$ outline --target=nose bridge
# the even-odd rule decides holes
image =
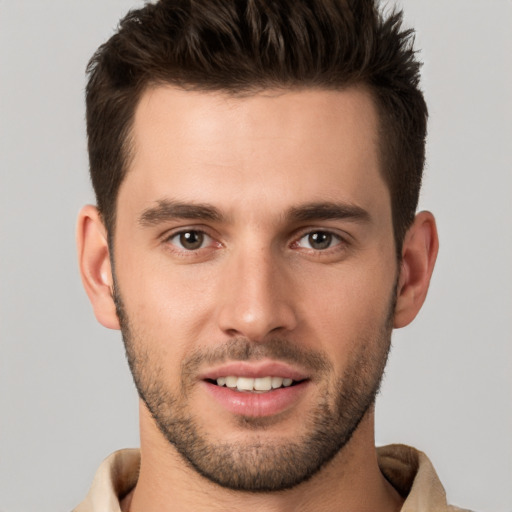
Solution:
[[[223,291],[223,299],[220,305],[219,325],[223,331],[232,335],[241,335],[255,341],[264,341],[269,334],[279,331],[288,331],[294,329],[296,325],[296,316],[293,305],[292,285],[283,266],[283,262],[270,245],[265,245],[261,244],[248,244],[233,251],[227,263],[225,287]]]

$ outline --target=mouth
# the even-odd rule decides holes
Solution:
[[[230,375],[216,378],[217,379],[206,379],[206,382],[208,382],[219,387],[225,387],[235,391],[249,393],[260,393],[258,394],[269,393],[284,388],[289,388],[297,385],[308,379],[299,379],[295,380],[289,377],[273,376],[255,377],[257,378]]]
[[[267,360],[265,361],[239,362],[226,363],[216,368],[212,368],[199,376],[208,397],[208,406],[218,406],[222,409],[237,416],[252,417],[265,417],[276,416],[286,411],[295,408],[307,395],[312,383],[312,377],[301,370],[285,363]]]

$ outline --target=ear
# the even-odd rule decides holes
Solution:
[[[439,247],[439,243],[435,219],[431,213],[425,211],[417,214],[413,223],[405,235],[402,251],[402,258],[397,293],[397,302],[394,317],[394,327],[399,328],[408,325],[416,316],[423,304],[427,294]]]
[[[108,242],[107,231],[96,207],[87,204],[80,212],[78,218],[76,237],[77,243],[79,267],[83,285],[91,303],[97,320],[104,326],[111,329],[120,329],[113,296],[113,281]]]

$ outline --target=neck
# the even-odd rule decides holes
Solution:
[[[348,443],[331,461],[309,480],[289,490],[267,493],[252,493],[229,490],[212,483],[192,469],[155,428],[147,411],[141,410],[141,464],[139,480],[134,490],[121,504],[124,512],[181,512],[193,510],[197,512],[212,512],[228,510],[250,512],[256,511],[281,512],[335,512],[351,511],[394,512],[399,511],[403,500],[383,476],[379,469],[374,445],[373,410],[369,411]]]

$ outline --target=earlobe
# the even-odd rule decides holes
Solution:
[[[87,205],[79,212],[76,235],[79,267],[83,285],[91,303],[97,320],[107,328],[116,329],[120,328],[112,293],[113,283],[107,232],[96,207]]]
[[[438,251],[439,243],[435,219],[431,213],[425,211],[417,214],[413,223],[406,234],[402,249],[402,258],[397,293],[397,300],[394,318],[394,327],[398,328],[406,326],[415,318],[425,301]]]

